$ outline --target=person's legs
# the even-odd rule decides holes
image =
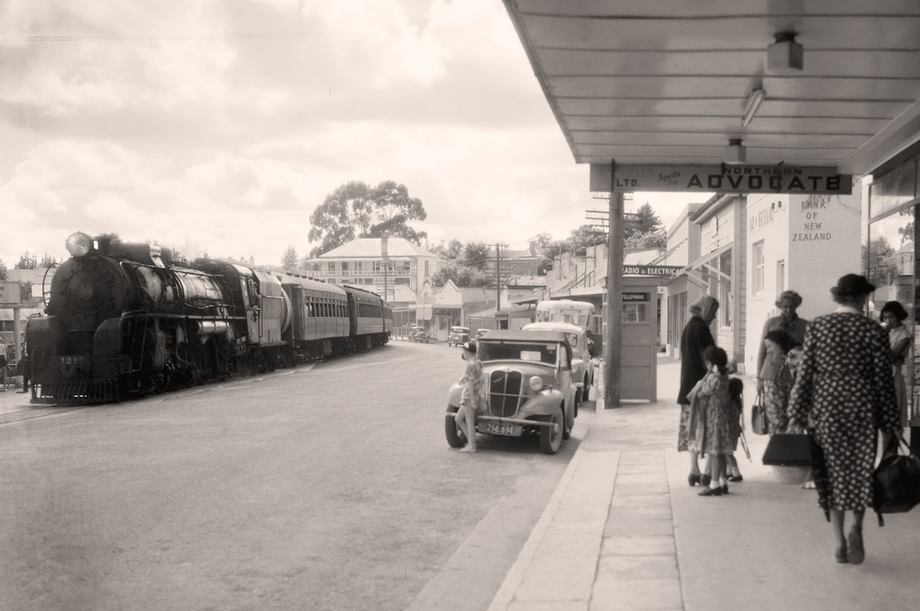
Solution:
[[[730,481],[742,481],[742,476],[738,463],[733,453],[726,455],[727,468]]]
[[[853,511],[854,522],[851,528],[848,539],[849,553],[849,562],[855,564],[860,564],[864,559],[865,554],[862,536],[862,526],[864,515],[864,511]]]
[[[707,472],[705,478],[708,484],[703,491],[698,494],[701,496],[719,496],[723,494],[722,484],[720,484],[720,474],[722,471],[724,462],[721,455],[708,453],[707,456]]]
[[[835,559],[839,562],[848,562],[848,556],[847,543],[844,534],[844,528],[845,512],[842,510],[830,509],[832,528],[833,528],[836,545]]]
[[[690,474],[700,476],[699,457],[699,452],[689,451],[690,463]]]
[[[456,418],[457,425],[467,438],[467,444],[459,451],[464,452],[476,452],[476,442],[475,419],[470,405],[466,403],[461,405]]]

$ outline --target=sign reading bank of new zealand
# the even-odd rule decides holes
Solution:
[[[611,185],[611,166],[604,164],[590,164],[590,190],[602,192],[633,192],[637,191],[686,192],[828,194],[846,195],[852,192],[852,176],[838,173],[835,167],[776,165],[737,165],[724,163],[716,165],[616,165]]]

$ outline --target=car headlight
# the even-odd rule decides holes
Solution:
[[[537,376],[534,376],[530,378],[528,383],[530,388],[535,392],[540,391],[543,387],[543,381],[541,377]]]

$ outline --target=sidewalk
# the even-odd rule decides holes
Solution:
[[[815,491],[802,489],[789,469],[775,469],[759,464],[767,439],[748,433],[753,463],[737,453],[744,481],[730,485],[729,496],[702,498],[687,484],[688,454],[676,452],[677,408],[671,399],[677,395],[680,362],[664,358],[659,361],[659,403],[634,405],[579,415],[589,420],[588,431],[546,508],[490,606],[490,611],[548,610],[561,611],[621,609],[750,610],[789,608],[851,610],[913,608],[918,598],[916,581],[920,566],[920,511],[886,516],[886,527],[878,528],[874,513],[867,512],[864,527],[867,555],[863,565],[835,564],[832,530],[817,506]],[[746,409],[753,394],[753,380],[746,379]]]

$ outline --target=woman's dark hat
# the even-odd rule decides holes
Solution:
[[[467,341],[462,345],[462,349],[472,353],[472,354],[476,354],[477,350],[476,342],[471,341]]]
[[[836,297],[859,296],[866,295],[875,291],[876,287],[867,280],[864,276],[856,274],[847,274],[839,278],[837,285],[831,288],[831,293]]]

